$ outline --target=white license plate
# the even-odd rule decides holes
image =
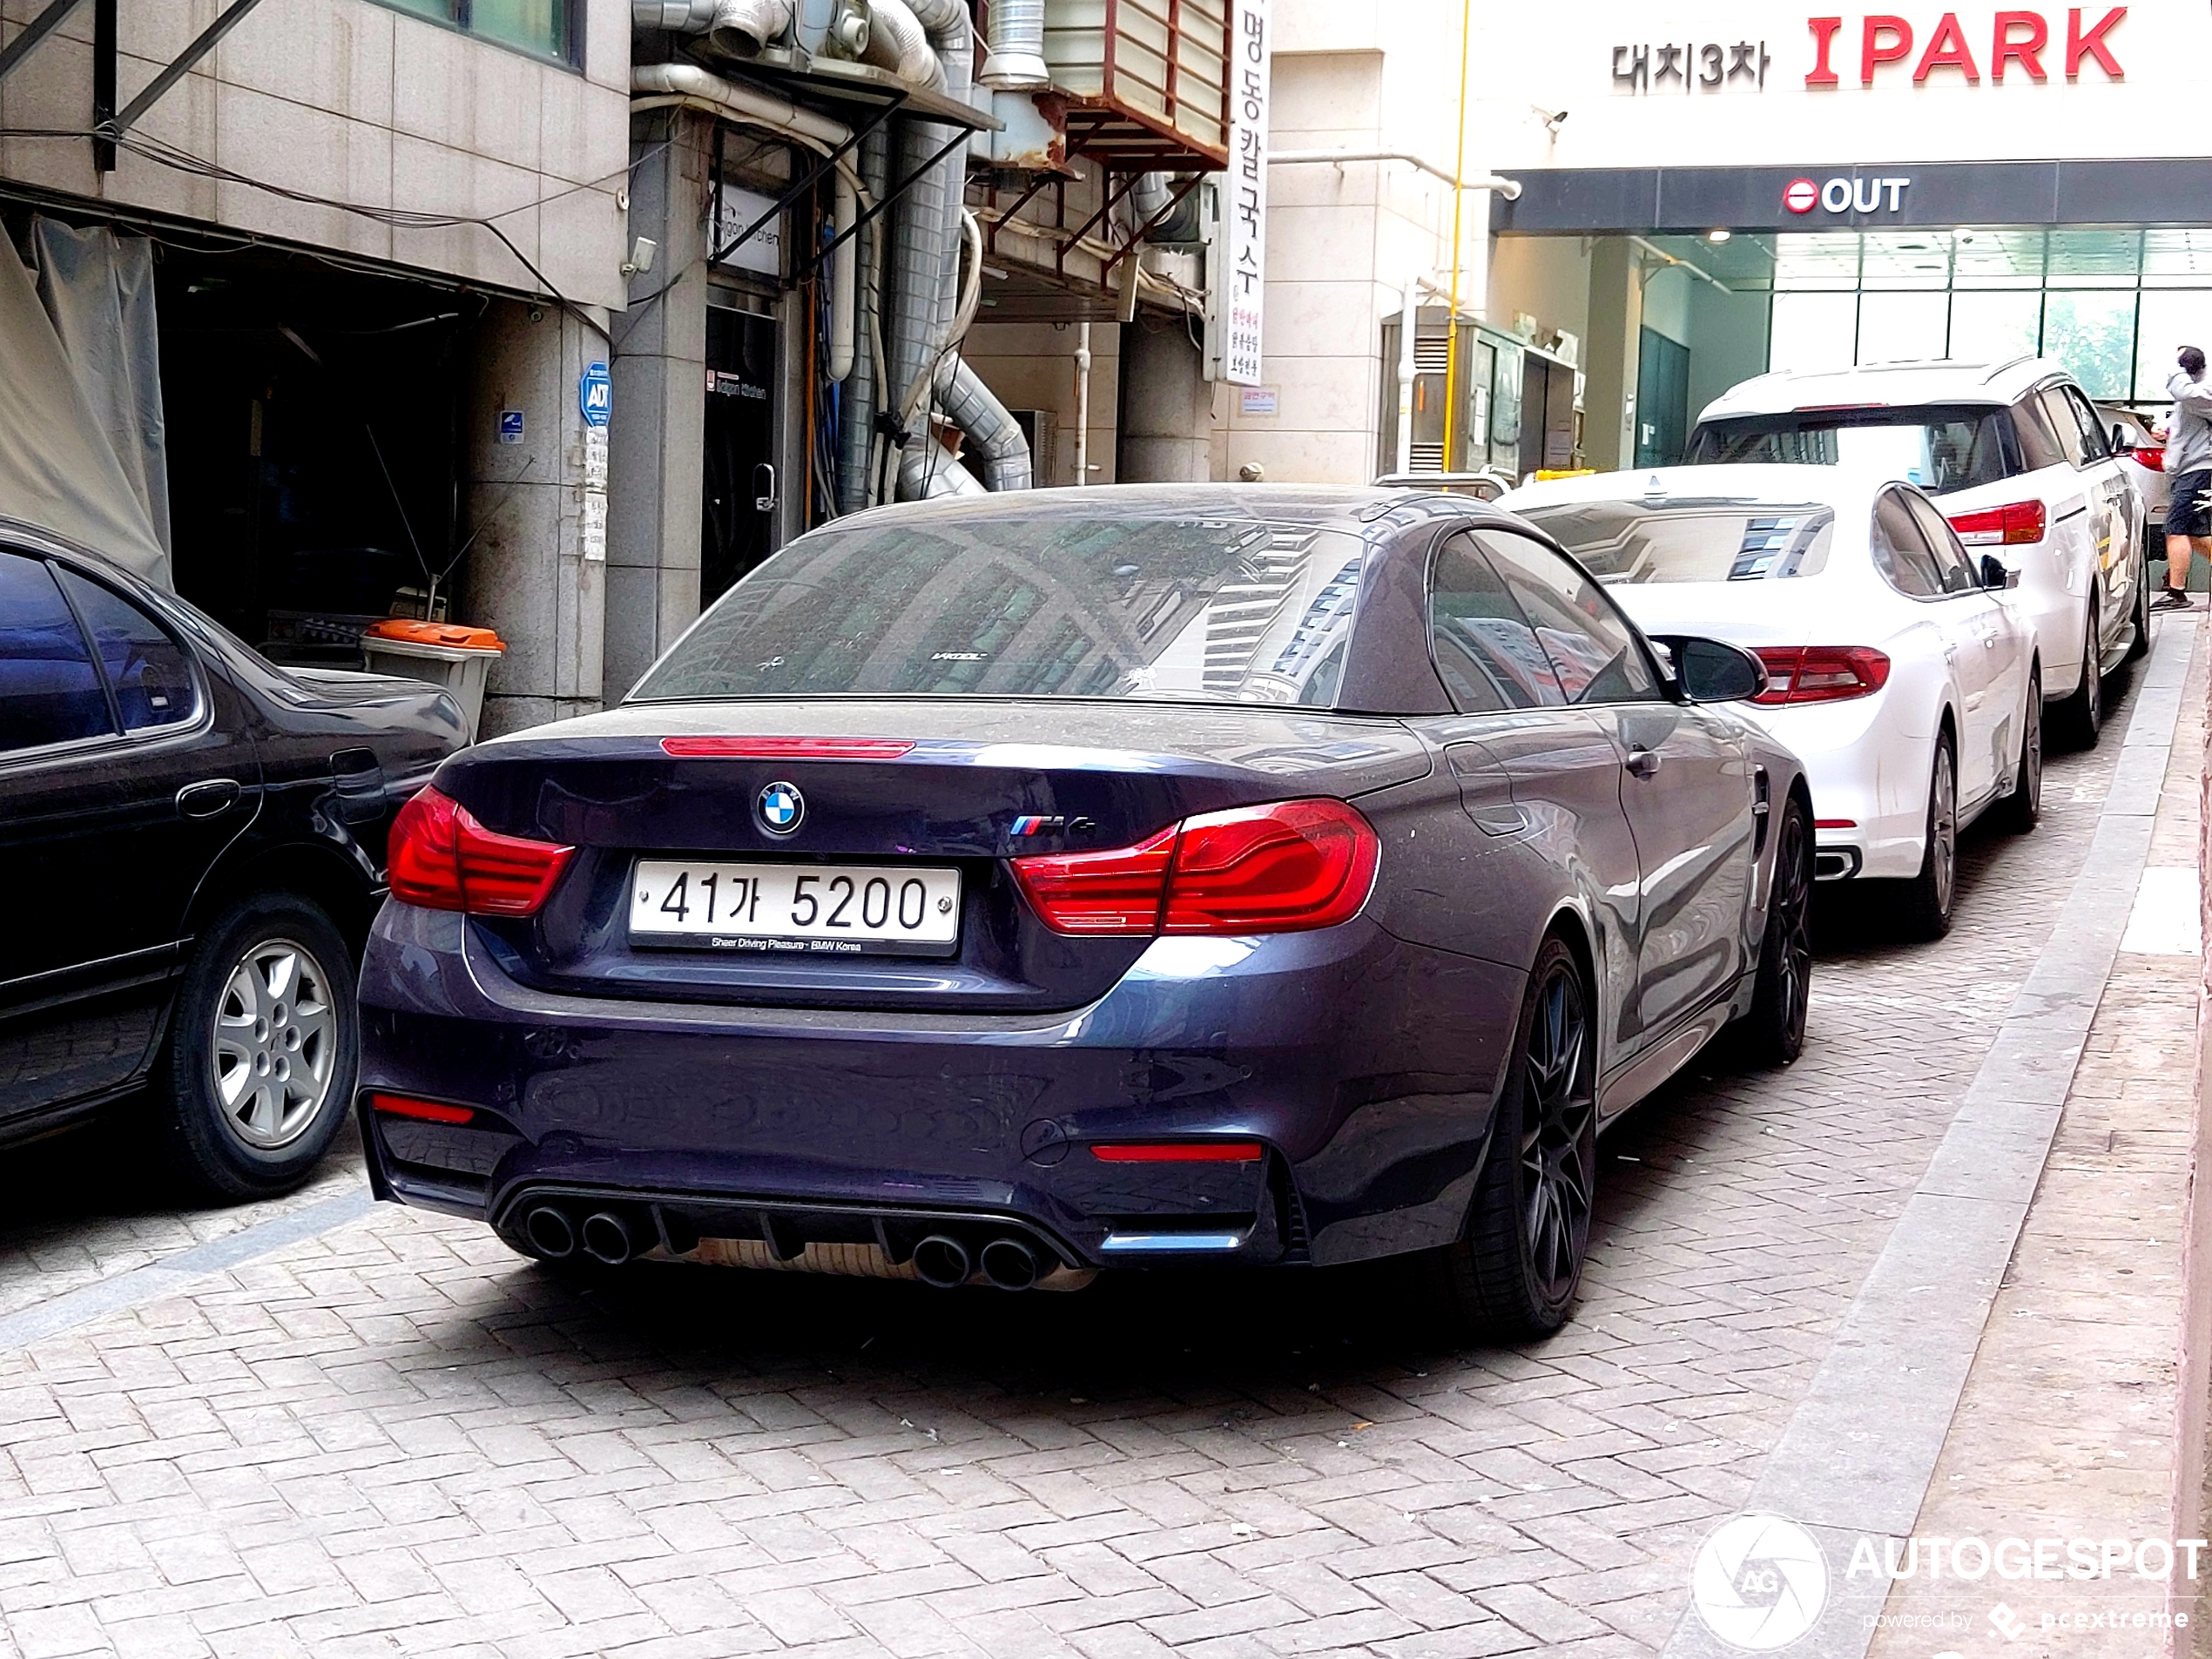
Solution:
[[[731,863],[655,860],[637,862],[631,884],[630,934],[635,944],[772,954],[950,955],[956,950],[960,914],[960,872],[951,867]]]

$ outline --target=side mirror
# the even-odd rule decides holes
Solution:
[[[1763,661],[1752,652],[1717,639],[1690,636],[1655,636],[1655,642],[1663,647],[1673,665],[1676,686],[1683,701],[1696,704],[1752,700],[1767,691],[1770,678]]]
[[[2135,447],[2134,442],[2125,427],[2114,422],[2110,432],[2110,446],[2114,455],[2125,455],[2132,453]]]
[[[1980,557],[1980,583],[1986,590],[2012,590],[2019,586],[2020,574],[2018,570],[2008,566],[1997,555],[1986,553]]]

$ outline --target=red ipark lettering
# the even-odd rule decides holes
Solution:
[[[2048,44],[2048,30],[2043,17],[2036,12],[2002,10],[1995,14],[1992,83],[2003,83],[2007,61],[2017,61],[2034,82],[2042,83],[2048,79],[2040,56]],[[2023,35],[2015,36],[2014,30],[2027,30]]]
[[[2076,78],[2084,58],[2094,58],[2109,79],[2123,80],[2124,71],[2106,44],[2104,36],[2127,16],[2127,6],[2115,7],[2086,33],[2081,30],[2082,10],[2072,9],[2068,13],[2066,74],[2069,81]]]
[[[1979,84],[1979,71],[1955,13],[1946,12],[1941,18],[1912,76],[1915,84],[1925,83],[1933,69],[1953,68],[1961,71],[1967,83]]]
[[[1873,85],[1875,69],[1882,64],[1901,61],[1909,56],[1914,38],[1911,25],[1900,16],[1873,14],[1864,18],[1862,38],[1861,78],[1863,85]]]
[[[1808,87],[1834,87],[1838,85],[1838,76],[1831,65],[1831,57],[1833,40],[1844,24],[1840,17],[1810,18],[1807,24],[1815,37],[1816,63],[1813,70],[1806,76],[1805,84]]]

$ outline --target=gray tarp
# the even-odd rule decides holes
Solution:
[[[80,233],[40,220],[33,233],[42,263],[51,265],[37,285],[7,236],[0,233],[0,510],[84,543],[164,588],[172,584],[166,544],[167,494],[153,321],[150,245],[142,239],[118,239],[105,229]],[[41,302],[41,286],[54,293],[54,314]]]

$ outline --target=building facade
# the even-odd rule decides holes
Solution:
[[[1359,7],[1281,0],[1272,177],[1266,413],[1229,410],[1228,463],[1264,457],[1271,475],[1350,481],[1389,470],[1398,456],[1398,321],[1409,281],[1420,289],[1410,437],[1417,464],[1493,468],[1515,477],[1543,467],[1652,465],[1678,458],[1698,410],[1722,389],[1770,368],[2039,353],[2064,363],[2100,399],[2156,400],[2176,346],[2212,336],[2212,138],[2188,118],[2212,34],[2205,8],[2101,5],[1813,16],[1703,0],[1659,9],[1597,0],[1574,8],[1571,29],[1541,9],[1473,8],[1465,106],[1458,99],[1462,7],[1437,0]],[[1284,152],[1333,147],[1410,158],[1285,170]],[[1456,263],[1445,207],[1459,162],[1463,106],[1466,189]],[[1460,320],[1447,333],[1445,308],[1456,264]],[[1448,392],[1452,453],[1441,453]]]

